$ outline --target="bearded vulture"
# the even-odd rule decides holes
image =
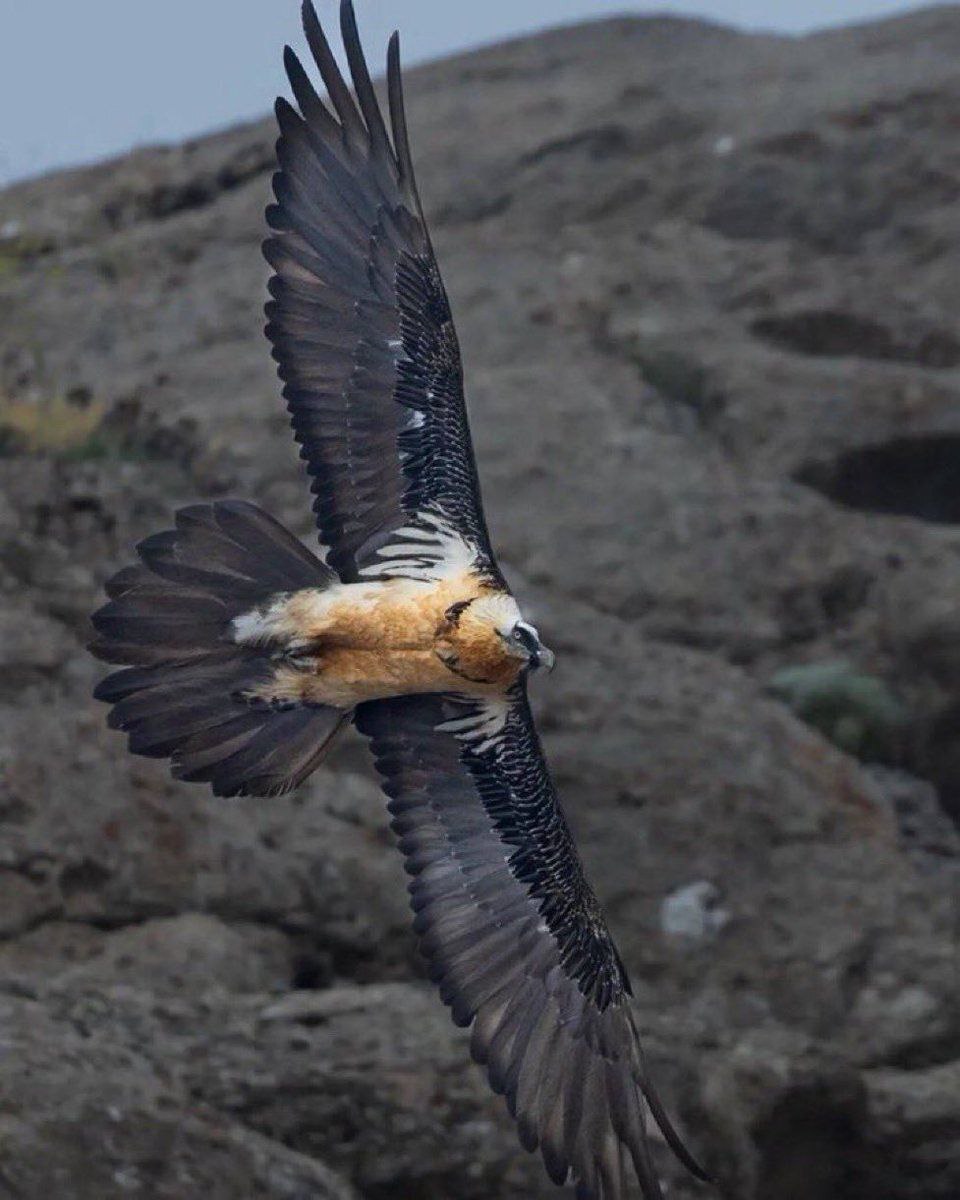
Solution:
[[[662,1197],[644,1127],[648,1107],[671,1148],[695,1175],[706,1178],[667,1119],[647,1077],[630,1003],[629,980],[581,865],[546,766],[526,695],[528,676],[554,659],[520,611],[496,562],[485,523],[465,406],[458,341],[418,195],[408,140],[396,33],[387,58],[388,129],[363,56],[351,2],[342,0],[340,23],[354,90],[348,88],[310,2],[302,8],[306,38],[328,95],[323,100],[288,47],[284,60],[297,107],[278,99],[278,164],[264,253],[273,270],[267,327],[297,441],[311,477],[322,552],[316,555],[260,509],[239,500],[192,506],[177,512],[175,526],[140,543],[137,562],[108,582],[108,602],[94,616],[96,655],[125,667],[102,681],[95,695],[111,705],[110,726],[127,732],[133,753],[170,759],[177,779],[208,782],[218,796],[277,795],[296,787],[319,765],[339,729],[352,720],[371,745],[407,870],[416,932],[432,978],[458,1026],[472,1026],[471,1051],[508,1105],[526,1149],[539,1148],[551,1179],[575,1182],[580,1200],[618,1200],[628,1194],[633,1171],[647,1200]]]

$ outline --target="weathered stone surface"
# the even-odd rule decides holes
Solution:
[[[957,1194],[960,1183],[956,1146],[960,1131],[957,1118],[956,1099],[960,1085],[960,1063],[954,1061],[919,1071],[875,1070],[865,1074],[867,1118],[866,1138],[878,1161],[893,1164],[893,1170],[876,1171],[870,1194],[879,1197],[941,1197],[945,1200]]]
[[[118,1029],[98,1028],[94,1021],[62,1021],[33,1001],[0,998],[0,1026],[4,1068],[0,1075],[0,1188],[13,1197],[67,1196],[81,1200],[111,1200],[138,1195],[174,1200],[190,1195],[232,1200],[241,1195],[281,1199],[353,1200],[351,1188],[321,1164],[258,1135],[221,1113],[199,1104],[173,1082],[173,1074],[125,1043]]]
[[[697,21],[627,18],[539,36],[412,72],[408,91],[420,175],[464,347],[475,436],[490,524],[508,573],[561,663],[534,695],[549,756],[578,838],[630,970],[662,1091],[735,1200],[943,1200],[958,1193],[960,842],[947,814],[960,812],[960,489],[954,467],[960,429],[960,172],[955,125],[960,14],[944,8],[801,40],[745,35]],[[223,803],[169,780],[164,765],[130,758],[89,695],[101,669],[82,650],[103,580],[183,502],[231,493],[257,500],[304,536],[312,536],[306,493],[260,330],[266,271],[258,252],[274,130],[263,122],[200,141],[19,185],[0,195],[0,426],[6,400],[103,407],[103,425],[67,453],[25,455],[0,437],[0,1182],[20,1200],[138,1195],[176,1198],[361,1196],[371,1200],[517,1200],[554,1194],[535,1161],[524,1155],[438,1003],[418,984],[401,871],[364,748],[354,739],[296,797]],[[784,668],[840,661],[881,684],[907,715],[868,766],[838,752],[769,693]],[[660,1157],[674,1197],[703,1195]]]
[[[294,971],[294,952],[289,940],[277,929],[241,923],[229,925],[208,914],[186,913],[175,917],[150,920],[111,932],[102,932],[82,923],[49,921],[16,939],[0,943],[0,970],[9,984],[15,980],[18,988],[44,994],[50,986],[84,989],[105,988],[117,983],[149,981],[151,990],[159,995],[204,994],[211,990],[243,992],[273,989],[281,991],[289,987]]]

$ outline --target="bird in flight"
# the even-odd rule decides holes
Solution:
[[[94,615],[94,654],[125,668],[107,677],[95,691],[136,754],[170,759],[175,778],[209,783],[218,796],[282,794],[308,778],[349,721],[369,740],[406,866],[415,929],[432,978],[459,1026],[472,1026],[471,1051],[509,1107],[524,1147],[539,1151],[554,1182],[575,1181],[579,1200],[617,1200],[628,1195],[634,1171],[645,1200],[662,1198],[644,1126],[648,1109],[674,1152],[696,1176],[706,1178],[673,1129],[647,1077],[631,1007],[629,979],[583,871],[547,769],[526,696],[530,674],[553,666],[553,656],[523,616],[496,562],[486,528],[466,411],[458,341],[416,187],[404,109],[397,34],[390,41],[387,62],[388,129],[365,63],[351,0],[342,0],[341,30],[353,85],[351,93],[310,2],[302,6],[306,39],[328,95],[323,100],[289,47],[284,61],[297,106],[277,100],[279,166],[264,252],[272,268],[267,329],[299,447],[313,481],[320,557],[253,504],[233,500],[179,510],[175,529],[150,536],[137,547],[139,560],[107,583],[109,602]]]

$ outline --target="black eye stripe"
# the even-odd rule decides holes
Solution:
[[[516,636],[525,649],[529,651],[533,651],[537,649],[538,645],[537,639],[529,629],[521,625],[517,625],[514,630]]]

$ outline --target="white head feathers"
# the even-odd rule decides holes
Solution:
[[[515,626],[521,619],[520,609],[512,595],[500,592],[483,594],[471,603],[470,607],[471,615],[488,622],[504,636],[508,636]]]

